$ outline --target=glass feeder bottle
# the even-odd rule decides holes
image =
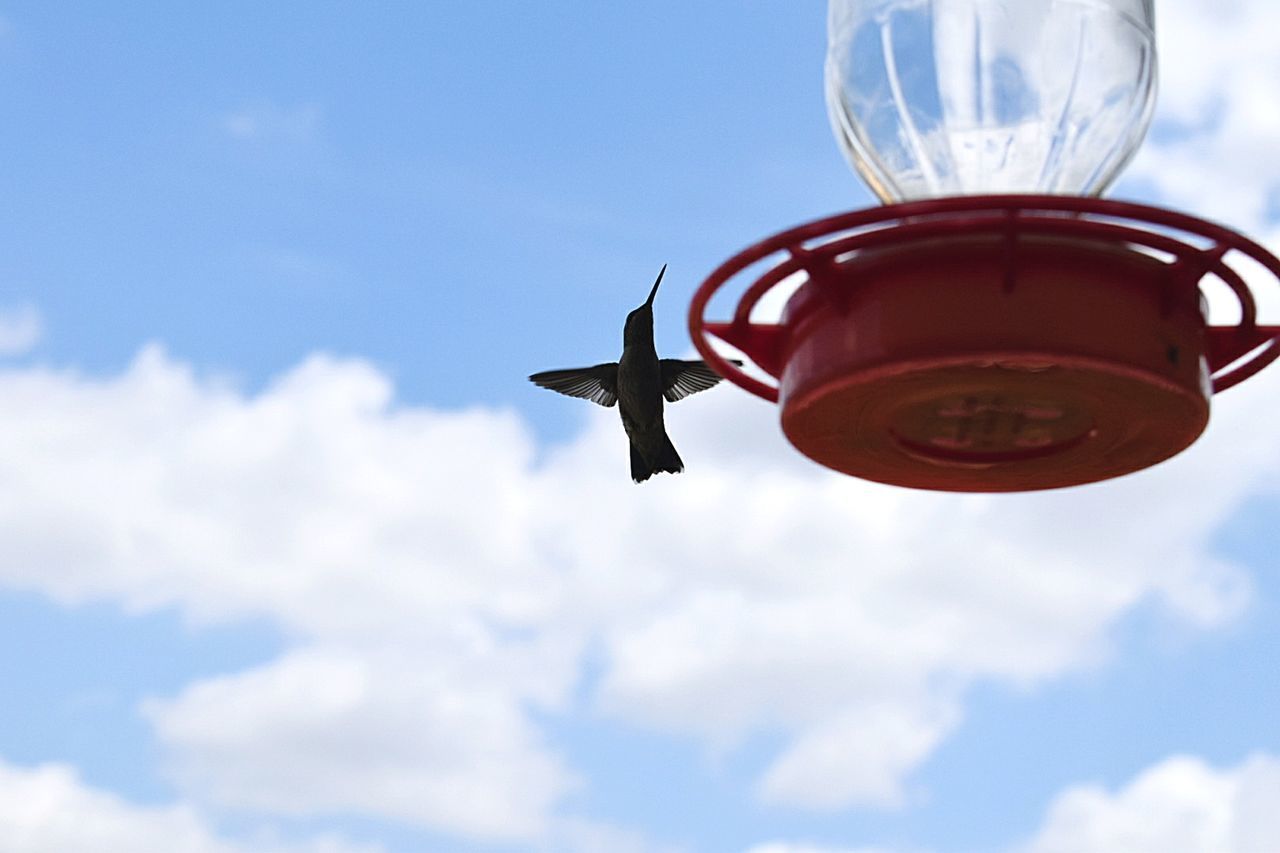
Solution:
[[[1021,193],[1098,195],[1108,187],[1139,146],[1152,116],[1157,81],[1153,0],[830,0],[825,92],[833,127],[845,157],[884,203],[954,195]]]

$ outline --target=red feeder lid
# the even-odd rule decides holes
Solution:
[[[1090,482],[1134,471],[1174,455],[1194,441],[1207,423],[1209,395],[1246,379],[1280,356],[1280,327],[1259,327],[1251,288],[1228,262],[1228,252],[1239,251],[1280,278],[1280,261],[1255,243],[1221,226],[1165,210],[1122,202],[1063,196],[1003,196],[939,199],[864,210],[803,225],[755,245],[721,265],[698,289],[690,309],[690,334],[706,361],[730,380],[765,399],[782,402],[782,427],[797,449],[826,466],[869,479],[913,487],[959,491],[1021,491]],[[716,291],[740,271],[783,252],[744,292],[731,322],[706,323],[705,306]],[[1206,326],[1198,284],[1210,274],[1224,282],[1240,303],[1241,319],[1235,326]],[[752,323],[749,315],[764,295],[797,273],[805,280],[776,324]],[[769,385],[743,373],[711,348],[709,335],[731,343],[777,382]]]

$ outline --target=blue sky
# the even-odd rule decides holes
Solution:
[[[318,348],[360,354],[392,369],[404,399],[452,405],[511,400],[525,363],[494,356],[511,349],[534,362],[557,354],[543,328],[563,322],[566,303],[611,319],[636,299],[614,280],[642,282],[669,261],[676,286],[689,290],[699,272],[747,234],[868,199],[831,146],[819,88],[825,12],[819,7],[782,14],[779,6],[685,8],[680,4],[608,10],[576,3],[392,4],[373,12],[348,4],[228,4],[200,12],[158,4],[124,13],[90,5],[10,7],[3,97],[15,131],[5,137],[5,232],[17,247],[6,257],[6,278],[29,288],[15,297],[39,300],[51,328],[51,355],[120,367],[144,339],[157,338],[199,363],[225,367],[260,382]],[[668,347],[685,345],[676,296],[659,305]],[[612,351],[619,338],[613,323],[578,333],[585,349]],[[477,306],[517,308],[527,320],[526,332]],[[146,302],[145,314],[118,295],[123,290]],[[466,372],[447,366],[441,351],[467,363]],[[235,335],[208,321],[225,315]],[[53,264],[43,240],[61,244]]]
[[[1280,794],[1280,698],[1273,655],[1280,638],[1280,586],[1274,577],[1280,448],[1268,434],[1280,381],[1270,373],[1217,401],[1210,433],[1183,458],[1119,482],[1048,495],[976,498],[908,493],[817,471],[785,445],[772,409],[727,386],[671,408],[668,424],[689,470],[633,487],[615,414],[533,388],[528,372],[616,358],[623,322],[664,262],[671,266],[655,307],[659,351],[683,355],[687,301],[701,277],[745,244],[803,220],[873,203],[835,148],[822,99],[824,3],[547,3],[90,4],[0,2],[0,664],[0,849],[18,852],[87,850],[286,853],[546,851],[553,853],[846,853],[991,850],[1267,850],[1280,829],[1264,804]],[[1280,127],[1271,98],[1280,67],[1265,36],[1280,20],[1266,0],[1161,6],[1162,92],[1152,138],[1114,193],[1198,212],[1280,246]]]

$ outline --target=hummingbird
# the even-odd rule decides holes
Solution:
[[[623,331],[623,350],[619,360],[589,367],[546,371],[528,376],[535,385],[566,395],[586,399],[605,407],[618,406],[623,426],[630,442],[630,466],[632,479],[639,484],[658,472],[681,473],[683,462],[666,432],[663,417],[663,401],[674,402],[715,385],[723,378],[701,360],[658,359],[654,342],[652,306],[667,267],[664,263],[645,303],[628,314]]]

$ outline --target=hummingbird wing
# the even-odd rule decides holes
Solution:
[[[573,397],[586,399],[605,407],[613,407],[617,401],[617,377],[618,363],[612,362],[584,368],[545,371],[529,376],[529,380],[540,387]]]
[[[670,402],[675,402],[700,391],[708,389],[720,382],[722,377],[713,370],[702,360],[661,359],[660,363],[664,398]],[[742,365],[741,360],[731,360],[737,367]]]

